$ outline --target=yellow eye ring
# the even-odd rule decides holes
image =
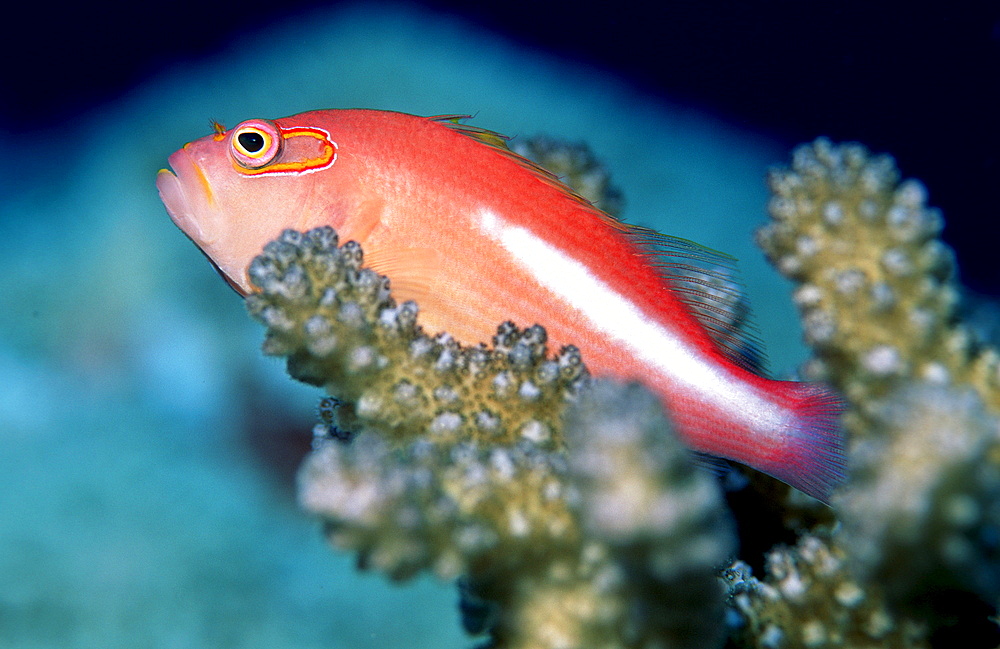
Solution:
[[[240,166],[251,169],[257,169],[270,163],[278,156],[281,147],[282,137],[276,126],[266,120],[250,120],[234,127],[230,140],[230,153],[234,161]]]

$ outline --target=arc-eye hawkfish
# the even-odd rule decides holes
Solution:
[[[726,323],[731,301],[716,299],[709,287],[718,284],[715,267],[727,264],[726,258],[696,245],[624,223],[590,205],[549,174],[507,149],[499,135],[460,123],[454,116],[428,118],[376,110],[320,110],[274,120],[254,119],[194,141],[172,155],[156,182],[172,220],[201,248],[239,293],[251,292],[246,268],[266,243],[288,228],[301,230],[331,225],[342,239],[360,242],[368,265],[391,278],[395,297],[419,303],[421,324],[431,332],[446,331],[467,345],[489,341],[499,323],[510,319],[520,326],[544,325],[550,345],[577,344],[591,373],[644,382],[657,392],[683,440],[694,450],[748,464],[824,501],[844,475],[838,399],[821,385],[768,379],[756,372],[753,344]]]

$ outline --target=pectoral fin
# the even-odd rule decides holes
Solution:
[[[389,248],[383,247],[365,253],[365,265],[379,273],[389,277],[393,296],[398,302],[413,300],[425,308],[435,301],[434,287],[442,271],[442,260],[440,252],[432,248],[421,247]]]

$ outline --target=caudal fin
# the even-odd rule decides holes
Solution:
[[[845,462],[844,439],[839,419],[845,406],[836,394],[824,386],[812,383],[788,383],[790,405],[796,416],[795,424],[787,431],[780,459],[768,468],[767,472],[797,489],[825,503],[829,503],[832,492],[845,478]]]

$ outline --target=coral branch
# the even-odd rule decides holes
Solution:
[[[761,582],[749,575],[746,565],[739,562],[726,571],[735,606],[746,617],[747,625],[740,636],[741,643],[748,647],[798,649],[837,647],[896,649],[915,649],[928,647],[926,625],[914,620],[899,617],[891,610],[878,586],[857,581],[851,574],[844,551],[820,536],[806,534],[794,548],[778,547],[767,555],[767,580]]]
[[[317,425],[315,447],[299,474],[300,504],[323,520],[332,543],[358,554],[360,565],[402,580],[426,569],[449,580],[460,576],[466,629],[488,634],[493,648],[712,647],[723,641],[723,589],[715,573],[735,547],[733,530],[716,483],[697,470],[665,420],[656,398],[642,388],[597,383],[592,391],[578,351],[568,346],[553,359],[546,356],[544,328],[537,326],[521,331],[508,322],[500,326],[492,348],[461,346],[445,334],[428,338],[416,323],[417,305],[392,301],[386,279],[363,267],[360,247],[349,242],[338,249],[336,235],[327,227],[304,233],[286,231],[250,266],[250,278],[261,290],[246,299],[251,314],[267,326],[265,352],[288,357],[289,372],[298,379],[326,387],[338,400],[336,420]]]
[[[363,266],[363,254],[357,243],[348,242],[338,250],[336,233],[328,227],[302,234],[288,229],[251,263],[250,280],[262,290],[246,298],[250,314],[268,327],[264,348],[266,354],[287,356],[289,373],[301,381],[322,386],[345,403],[338,411],[341,425],[354,432],[370,428],[398,442],[411,441],[429,433],[435,441],[475,440],[510,444],[525,438],[549,448],[559,448],[561,441],[555,434],[566,403],[578,390],[585,376],[578,349],[566,346],[553,360],[546,357],[545,330],[537,326],[521,331],[509,322],[500,326],[492,348],[463,348],[446,333],[430,338],[417,325],[417,306],[412,302],[397,305],[390,297],[388,280]]]
[[[815,349],[815,359],[807,367],[810,377],[831,382],[854,407],[847,421],[855,438],[878,431],[856,418],[865,418],[867,409],[894,388],[912,380],[972,385],[993,410],[1000,412],[1000,358],[993,348],[978,346],[970,332],[955,317],[958,296],[952,251],[936,237],[944,224],[939,211],[925,207],[926,191],[913,179],[902,182],[890,156],[872,156],[858,144],[836,146],[823,138],[796,150],[791,169],[773,171],[768,178],[773,195],[770,210],[773,221],[758,232],[758,242],[778,270],[798,283],[794,298],[801,310],[807,342]]]
[[[994,349],[978,341],[955,315],[958,291],[951,251],[936,237],[942,226],[941,214],[925,206],[925,191],[917,181],[901,181],[889,156],[872,156],[858,144],[836,146],[822,139],[796,150],[791,168],[770,175],[772,222],[758,232],[758,241],[778,269],[799,284],[794,294],[816,357],[805,366],[809,377],[828,380],[843,393],[849,407],[844,419],[851,436],[849,481],[834,502],[843,527],[830,539],[832,555],[844,556],[852,576],[865,593],[883,592],[897,608],[939,627],[953,622],[939,612],[941,592],[994,603],[1000,594],[998,539],[1000,532],[1000,422],[1000,357]],[[791,550],[791,564],[812,561],[797,550]],[[782,578],[772,571],[771,582]]]
[[[827,380],[844,393],[852,475],[833,500],[837,524],[797,525],[787,519],[782,533],[798,542],[768,550],[761,579],[753,577],[748,563],[731,561],[737,540],[717,482],[694,466],[653,396],[639,385],[622,386],[589,379],[579,351],[568,346],[549,358],[544,328],[501,324],[491,346],[464,347],[443,332],[431,338],[417,325],[417,305],[392,301],[388,280],[365,268],[358,244],[339,244],[331,229],[282,233],[249,268],[258,292],[246,298],[250,313],[267,327],[265,353],[287,357],[290,375],[328,390],[312,451],[299,474],[299,502],[322,520],[331,542],[358,555],[359,565],[402,580],[424,570],[459,583],[464,626],[496,649],[716,647],[726,640],[740,647],[925,647],[955,625],[984,622],[1000,593],[1000,356],[959,321],[951,252],[937,239],[942,217],[927,206],[921,185],[900,179],[890,158],[820,140],[797,151],[790,169],[771,173],[771,220],[757,238],[778,269],[799,284],[795,294],[815,356],[804,369],[811,378]],[[589,157],[537,146],[537,153],[588,170]],[[757,524],[764,516],[742,504],[735,499],[740,526]],[[727,563],[729,619],[736,627],[724,625],[724,591],[717,572]],[[583,174],[597,192],[607,193],[606,175]]]

